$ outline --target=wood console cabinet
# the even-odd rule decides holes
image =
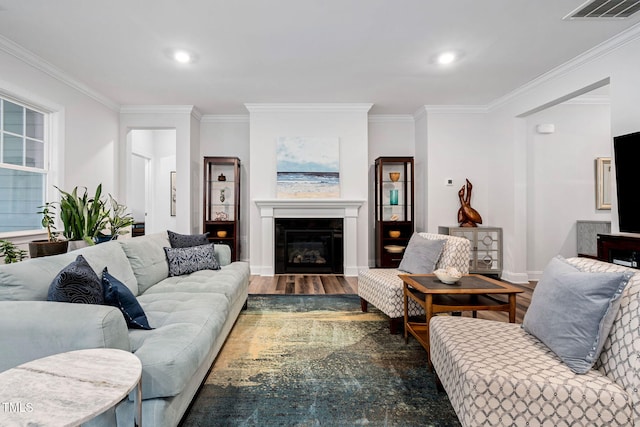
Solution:
[[[597,256],[599,260],[629,267],[634,268],[640,268],[640,235],[622,234],[597,234]]]
[[[240,219],[240,159],[236,157],[204,157],[204,179],[203,232],[209,232],[209,241],[219,244],[227,244],[231,249],[231,261],[237,261],[239,254],[240,231],[239,227]]]
[[[460,227],[440,226],[437,233],[448,235],[467,238],[471,243],[471,250],[469,270],[470,273],[501,276],[502,270],[502,228],[481,226],[477,227]]]
[[[374,192],[375,196],[375,254],[376,268],[394,268],[398,267],[402,258],[404,251],[414,231],[414,162],[413,157],[380,157],[375,160]]]

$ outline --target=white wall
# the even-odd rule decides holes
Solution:
[[[586,104],[564,103],[527,117],[526,122],[528,140],[527,149],[527,271],[530,280],[538,280],[542,271],[551,258],[558,254],[567,257],[577,256],[576,229],[576,220],[611,220],[611,211],[597,210],[595,204],[595,157],[611,157],[610,109],[608,104]],[[535,131],[538,124],[555,124],[555,132],[551,134],[541,134]]]
[[[250,195],[250,259],[252,272],[263,272],[263,261],[261,257],[261,219],[259,211],[253,201],[257,199],[276,199],[276,141],[280,136],[338,137],[340,142],[340,166],[341,198],[348,199],[368,200],[368,133],[367,112],[371,105],[357,104],[331,105],[313,104],[305,106],[284,104],[251,104],[247,106],[250,112],[250,154],[251,164],[249,181]],[[358,225],[357,263],[359,267],[367,268],[369,248],[368,230],[369,204],[365,202],[359,210]]]
[[[104,194],[110,193],[119,198],[116,169],[117,165],[118,115],[117,106],[110,101],[79,85],[67,84],[60,79],[72,80],[63,73],[39,65],[35,60],[23,61],[18,53],[9,54],[0,47],[0,62],[2,70],[0,77],[0,92],[6,96],[14,97],[35,107],[53,113],[52,131],[55,147],[52,153],[51,173],[51,186],[47,189],[46,200],[53,201],[59,199],[59,195],[52,185],[56,185],[65,190],[70,190],[77,186],[86,186],[91,193],[102,182]],[[42,237],[44,234],[19,237],[13,240],[20,244]],[[58,74],[61,78],[53,78],[51,73]]]
[[[238,258],[244,261],[249,261],[249,211],[250,207],[249,190],[249,169],[250,165],[249,146],[249,115],[206,115],[201,118],[200,131],[201,142],[200,147],[200,187],[199,194],[203,195],[203,171],[202,159],[206,156],[225,157],[239,157],[241,166],[240,179],[241,190],[240,209],[240,250]],[[200,218],[200,227],[202,227],[202,218]],[[201,196],[201,209],[203,209]]]
[[[628,33],[622,38],[604,44],[573,62],[548,74],[489,106],[490,134],[486,137],[490,142],[493,160],[489,178],[491,190],[487,198],[496,222],[502,224],[504,231],[504,277],[515,282],[528,281],[527,226],[528,222],[527,201],[527,134],[525,117],[535,110],[610,83],[611,132],[613,136],[640,130],[638,103],[640,96],[640,87],[637,83],[637,71],[640,67],[640,40],[637,36],[640,28],[635,28],[635,34]],[[618,231],[615,189],[612,193],[612,232]],[[569,204],[575,202],[569,195],[564,203]],[[563,206],[553,206],[558,211]],[[542,246],[548,242],[539,242]]]
[[[368,266],[375,266],[375,218],[374,205],[375,201],[374,168],[375,159],[379,157],[406,156],[415,156],[415,128],[413,116],[407,115],[370,115],[368,119],[368,177],[369,181],[368,196],[369,209],[368,210],[368,220],[370,225],[368,231]],[[414,204],[417,194],[414,187]],[[414,206],[414,216],[418,214]],[[414,180],[418,176],[414,172]]]
[[[426,231],[436,233],[439,226],[458,226],[457,213],[460,207],[458,192],[462,186],[466,185],[466,178],[470,181],[473,187],[472,191],[471,206],[480,213],[483,220],[482,225],[501,227],[492,214],[490,206],[487,202],[487,194],[491,191],[488,173],[491,168],[495,167],[486,136],[489,130],[489,125],[486,114],[479,112],[459,112],[427,107],[427,158],[423,159],[427,167],[426,181],[428,198],[427,205],[428,210]],[[453,185],[446,185],[447,178],[453,180]]]

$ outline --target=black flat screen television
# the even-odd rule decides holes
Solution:
[[[635,233],[640,233],[640,132],[628,134],[614,137],[614,155],[616,176],[617,200],[619,223],[619,228],[621,232]]]

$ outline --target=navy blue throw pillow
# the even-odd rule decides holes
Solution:
[[[86,260],[82,255],[78,255],[75,261],[62,269],[54,279],[49,287],[47,300],[51,301],[90,304],[103,304],[103,300],[104,302],[101,280]]]
[[[170,244],[171,248],[181,248],[197,246],[204,245],[209,243],[208,238],[209,233],[188,235],[180,234],[169,230],[167,231]]]
[[[202,270],[221,270],[220,265],[215,256],[214,244],[208,244],[193,247],[179,248],[164,248],[169,267],[169,276],[178,276],[188,274]]]
[[[102,274],[102,285],[104,293],[104,304],[116,307],[120,309],[126,321],[129,328],[142,329],[148,330],[153,329],[149,324],[146,315],[136,298],[126,285],[108,273],[107,267],[105,267]]]

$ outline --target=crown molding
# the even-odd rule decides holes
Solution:
[[[77,80],[67,73],[21,46],[9,39],[0,35],[0,49],[10,55],[56,79],[70,87],[87,96],[114,111],[119,111],[120,106],[114,101]]]
[[[244,103],[245,107],[250,113],[263,112],[309,113],[326,112],[358,112],[367,113],[373,105],[372,103]]]
[[[606,95],[583,95],[571,99],[564,102],[564,104],[577,105],[610,105],[610,96]]]
[[[378,115],[374,114],[368,116],[368,123],[378,123],[401,122],[408,122],[413,123],[414,119],[413,115],[407,114],[395,114],[397,115],[391,114],[387,115],[379,114]]]
[[[427,113],[454,114],[458,113],[477,114],[484,114],[489,111],[486,105],[425,105],[423,110]]]
[[[206,114],[202,116],[201,122],[204,123],[249,123],[249,115],[247,114],[243,115],[239,114],[235,115],[211,114]]]
[[[119,112],[122,114],[188,114],[193,116],[198,119],[202,116],[194,106],[190,105],[124,105],[119,108]]]
[[[555,78],[562,76],[575,70],[586,64],[606,55],[640,38],[640,22],[611,38],[592,48],[559,66],[545,73],[504,96],[493,101],[487,105],[488,111],[492,111],[506,104],[521,95]]]

